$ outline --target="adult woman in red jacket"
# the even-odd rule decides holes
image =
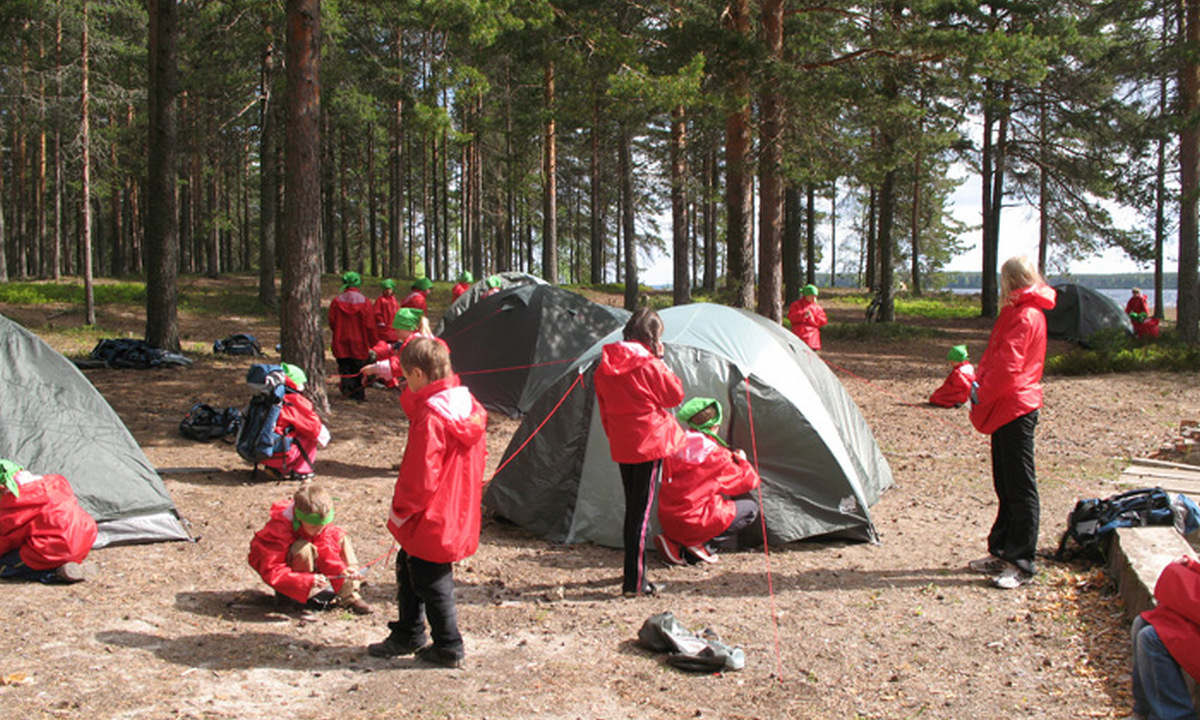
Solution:
[[[664,351],[661,341],[663,322],[654,309],[643,306],[634,312],[623,331],[624,340],[603,346],[601,360],[594,379],[601,420],[609,440],[612,459],[619,464],[625,496],[625,511],[623,529],[624,563],[623,594],[627,597],[657,594],[658,587],[647,580],[645,570],[645,548],[655,490],[661,479],[663,460],[682,443],[683,431],[669,410],[683,403],[684,395],[682,383],[661,359]]]
[[[976,369],[976,382],[972,389],[970,418],[977,431],[991,435],[993,481],[998,500],[997,516],[988,538],[989,556],[970,562],[970,569],[993,576],[995,586],[1008,590],[1030,582],[1034,576],[1040,510],[1034,459],[1034,434],[1042,401],[1041,379],[1046,351],[1046,319],[1043,311],[1055,307],[1055,293],[1042,279],[1028,258],[1020,255],[1005,262],[1001,271],[1001,288],[1005,303],[994,326],[986,349]]]

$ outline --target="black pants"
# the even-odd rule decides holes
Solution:
[[[398,621],[388,623],[392,638],[401,643],[412,646],[423,645],[426,637],[426,622],[427,618],[434,647],[448,654],[452,653],[460,658],[464,656],[464,644],[457,625],[457,612],[454,595],[453,564],[430,562],[411,556],[402,549],[397,554],[396,570],[399,617]]]
[[[337,365],[340,378],[340,391],[343,396],[356,400],[365,400],[365,387],[360,372],[366,360],[353,358],[337,358]]]
[[[711,539],[707,544],[714,549],[732,551],[738,549],[738,536],[740,531],[754,523],[759,518],[759,506],[756,500],[747,496],[740,496],[734,499],[736,514],[730,525],[721,533]]]
[[[623,592],[639,592],[645,589],[647,584],[645,560],[646,539],[651,521],[651,511],[657,486],[661,478],[662,460],[633,464],[619,464],[624,489],[625,507],[623,530],[624,561]]]
[[[1034,433],[1038,419],[1038,410],[1017,418],[998,429],[991,436],[993,480],[998,502],[997,517],[988,538],[989,553],[1017,565],[1023,572],[1034,573],[1038,538],[1040,509],[1034,458]]]

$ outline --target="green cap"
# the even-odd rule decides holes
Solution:
[[[353,271],[349,271],[342,274],[343,290],[344,290],[350,287],[358,287],[361,285],[362,281],[360,274]]]
[[[467,271],[463,271],[457,278],[458,282],[463,283],[469,283],[473,282],[473,276],[471,272]]]
[[[967,360],[969,356],[967,346],[965,345],[956,345],[951,348],[947,356],[947,360],[957,363]]]
[[[426,277],[421,277],[416,279],[412,285],[413,288],[420,290],[430,290],[433,286],[433,282]]]
[[[381,287],[389,290],[394,289],[396,284],[394,280],[390,279],[384,279],[381,283]]]
[[[724,441],[715,434],[712,429],[721,423],[723,418],[723,408],[718,400],[711,398],[697,397],[686,402],[676,414],[678,419],[690,428],[703,433],[714,439],[721,445],[725,445]],[[691,421],[693,417],[711,406],[715,406],[716,414],[702,424],[697,425]]]
[[[307,378],[305,373],[300,367],[286,363],[282,363],[281,366],[286,377],[288,377],[298,388],[307,384]]]
[[[6,459],[0,459],[0,484],[16,497],[20,496],[19,487],[15,479],[15,474],[24,468],[11,461]]]
[[[399,330],[416,331],[424,314],[421,310],[414,308],[400,308],[395,315],[393,322],[393,328]]]
[[[818,296],[818,289],[815,285],[811,284],[806,284],[802,289],[802,296]]]
[[[492,288],[500,288],[503,282],[499,276],[493,275],[487,278],[486,283],[487,287]]]

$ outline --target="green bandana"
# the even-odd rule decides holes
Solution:
[[[463,271],[458,277],[458,282],[463,283],[469,283],[473,282],[473,276],[471,272],[467,271]]]
[[[807,297],[808,296],[816,296],[819,294],[816,286],[811,284],[806,284],[802,290],[802,295]]]
[[[430,290],[433,286],[433,282],[426,277],[420,277],[413,283],[412,287],[418,290]]]
[[[709,436],[723,446],[727,446],[725,442],[713,432],[712,428],[720,424],[723,418],[723,409],[718,400],[711,398],[694,398],[684,404],[677,413],[677,418],[690,428]],[[692,424],[691,418],[710,406],[716,406],[716,414],[701,425]]]
[[[395,288],[395,281],[391,279],[384,279],[381,283],[381,287],[388,290],[391,290]]]
[[[331,523],[334,519],[335,512],[332,508],[327,514],[321,515],[314,513],[305,513],[297,509],[293,505],[293,527],[294,531],[299,531],[301,522],[309,523],[309,524],[322,527]]]
[[[503,282],[501,278],[494,275],[487,278],[486,283],[487,287],[492,288],[500,288]]]
[[[957,345],[952,347],[947,356],[947,360],[951,362],[958,363],[965,361],[969,358],[967,347],[966,345]]]
[[[19,486],[15,479],[15,474],[24,468],[11,461],[6,459],[0,459],[0,484],[16,497],[20,496]]]
[[[300,367],[286,363],[282,363],[281,366],[285,374],[298,388],[307,384],[307,378],[305,373]]]
[[[342,275],[343,291],[351,287],[360,287],[362,280],[358,272],[348,271]]]
[[[413,331],[417,330],[424,314],[421,310],[414,308],[400,308],[395,315],[393,322],[393,327],[397,330]]]

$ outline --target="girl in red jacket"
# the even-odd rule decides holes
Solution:
[[[426,277],[420,277],[415,280],[411,287],[411,292],[405,297],[401,303],[401,307],[420,309],[423,313],[427,311],[427,297],[433,286],[433,282]]]
[[[1135,716],[1149,720],[1196,718],[1197,714],[1186,680],[1200,678],[1200,565],[1195,558],[1185,556],[1166,566],[1157,581],[1154,594],[1158,606],[1141,614],[1134,622],[1131,632],[1133,644],[1133,669],[1132,678]]]
[[[11,461],[0,459],[0,579],[27,579],[49,584],[78,582],[85,579],[83,564],[97,537],[97,524],[79,505],[68,481],[60,475],[35,475]]]
[[[306,383],[306,376],[301,368],[283,362],[285,393],[281,403],[280,415],[276,425],[276,431],[291,438],[292,442],[286,454],[280,457],[273,457],[262,460],[259,464],[283,477],[305,480],[315,477],[315,462],[318,446],[323,447],[329,443],[330,435],[309,399],[302,394]]]
[[[1039,521],[1039,501],[1034,460],[1034,434],[1042,401],[1041,379],[1046,351],[1046,319],[1043,311],[1055,307],[1056,292],[1044,283],[1029,258],[1020,255],[1005,262],[1001,270],[1001,291],[1006,301],[994,325],[986,349],[976,369],[976,381],[971,394],[970,420],[979,432],[990,435],[993,479],[998,499],[997,517],[988,537],[989,556],[968,563],[972,570],[993,576],[995,586],[1010,590],[1033,580]]]
[[[740,450],[731,451],[718,434],[722,416],[722,407],[717,400],[710,398],[696,398],[684,404],[676,416],[689,427],[681,446],[666,459],[665,475],[658,503],[658,516],[663,532],[655,537],[656,546],[665,561],[676,566],[692,561],[717,562],[716,549],[737,549],[737,534],[759,517],[758,506],[752,497],[742,497],[759,486],[760,478]]]
[[[396,387],[402,379],[399,355],[405,345],[414,337],[433,337],[428,321],[423,312],[412,308],[399,308],[393,321],[393,326],[397,339],[395,343],[377,342],[373,349],[374,361],[364,366],[362,372],[365,381],[370,378],[377,378],[388,388]]]
[[[958,407],[969,401],[971,389],[975,379],[975,371],[970,362],[966,345],[957,345],[952,347],[947,356],[947,361],[954,364],[953,368],[941,386],[932,393],[929,399],[929,403],[942,407]]]
[[[344,529],[332,524],[335,515],[332,497],[324,488],[313,483],[304,483],[290,500],[279,500],[272,505],[268,522],[251,540],[248,563],[278,595],[286,597],[310,609],[325,609],[332,605],[344,606],[359,615],[371,614],[372,610],[358,593],[362,576],[351,540]]]
[[[343,291],[331,302],[328,314],[328,320],[332,336],[332,352],[337,362],[341,394],[355,400],[365,400],[365,391],[359,371],[368,358],[371,347],[374,342],[375,316],[372,304],[359,289],[362,281],[358,273],[352,271],[342,274]]]
[[[627,597],[656,594],[659,588],[645,577],[645,547],[655,490],[660,481],[663,459],[675,451],[683,440],[683,432],[669,411],[684,400],[682,383],[663,362],[662,320],[652,308],[642,306],[634,312],[623,330],[624,341],[606,345],[594,379],[601,420],[609,441],[612,459],[619,464],[624,489],[625,509],[623,528],[624,565],[623,594]]]
[[[467,271],[463,271],[457,278],[457,283],[451,288],[451,301],[452,303],[469,290],[473,282],[473,276],[471,272]]]
[[[821,350],[820,328],[827,324],[826,314],[822,307],[817,303],[818,290],[813,284],[806,284],[802,290],[802,297],[791,304],[788,311],[788,318],[792,327],[792,331],[810,347],[814,350]]]
[[[386,526],[400,546],[396,566],[399,620],[389,623],[391,632],[384,641],[368,646],[368,653],[379,658],[416,653],[417,659],[445,667],[461,667],[465,647],[458,626],[454,596],[453,563],[473,555],[478,547],[481,523],[481,496],[486,453],[486,412],[453,372],[448,347],[439,339],[419,337],[410,341],[401,352],[400,365],[407,384],[400,401],[411,424]],[[426,618],[433,643],[426,646]]]
[[[375,302],[373,308],[375,319],[375,336],[376,342],[396,342],[398,338],[393,327],[393,321],[400,306],[399,299],[394,295],[395,281],[391,279],[384,279],[381,283],[382,292]]]

